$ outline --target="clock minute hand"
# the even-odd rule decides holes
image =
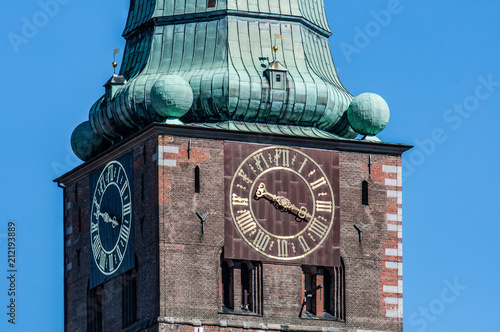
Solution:
[[[292,204],[290,200],[284,196],[280,196],[269,193],[266,188],[264,183],[260,183],[257,190],[255,195],[257,199],[262,197],[270,199],[274,204],[278,208],[282,209],[284,211],[290,212],[294,214],[300,218],[305,220],[307,219],[312,220],[312,215],[308,213],[306,208],[304,207],[299,208]]]
[[[256,198],[260,198],[265,197],[263,198],[270,197],[274,203],[275,202],[276,202],[278,196],[275,195],[270,193],[267,191],[264,183],[260,183],[256,192],[256,195],[255,193]]]

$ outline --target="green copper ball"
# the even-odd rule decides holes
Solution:
[[[193,102],[193,92],[191,87],[187,81],[182,77],[175,75],[163,75],[156,81],[151,90],[151,105],[155,113],[163,119],[170,118],[179,118],[187,113],[191,107]]]
[[[103,143],[103,139],[93,132],[90,125],[89,121],[85,121],[76,127],[72,134],[71,139],[71,145],[74,152],[77,157],[82,160],[86,161],[90,159],[94,156],[99,153],[102,148]]]
[[[387,126],[390,116],[389,107],[383,98],[376,94],[372,93],[364,93],[352,99],[347,114],[349,122],[354,130],[360,134],[364,135],[373,136],[381,132]]]

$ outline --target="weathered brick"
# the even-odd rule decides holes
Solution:
[[[220,255],[224,244],[224,141],[217,139],[153,135],[133,145],[135,254],[137,258],[138,302],[138,322],[123,329],[121,325],[121,277],[114,278],[104,285],[104,325],[106,331],[194,331],[201,326],[205,332],[290,330],[299,331],[320,331],[321,327],[336,328],[345,332],[359,329],[379,331],[402,331],[402,317],[391,317],[398,309],[398,304],[386,298],[401,298],[402,294],[384,293],[384,285],[397,287],[402,278],[396,269],[386,267],[386,262],[402,262],[402,257],[386,256],[386,249],[397,249],[401,241],[396,232],[388,229],[388,214],[398,215],[401,206],[395,197],[388,197],[387,191],[402,191],[400,186],[386,185],[386,179],[397,179],[397,173],[387,171],[401,165],[400,156],[372,154],[371,175],[368,170],[368,157],[366,153],[340,151],[341,254],[345,264],[346,286],[346,322],[299,318],[304,298],[304,280],[301,265],[263,263],[264,295],[264,312],[262,316],[240,315],[221,313]],[[65,215],[65,228],[72,227],[72,232],[65,235],[65,241],[72,241],[65,253],[66,260],[72,263],[72,269],[65,273],[65,330],[70,331],[86,331],[86,308],[89,277],[89,178],[87,174],[76,178],[67,178],[65,200],[72,204]],[[365,179],[369,184],[369,205],[361,205],[361,184]],[[200,169],[201,193],[195,193],[194,170],[197,165]],[[157,156],[158,146],[177,147],[179,152],[166,152],[161,156]],[[203,234],[197,212],[208,215]],[[175,166],[158,166],[159,159],[175,160]],[[355,225],[363,228],[363,241],[360,245]],[[401,225],[401,220],[390,220],[391,224]],[[235,296],[240,291],[235,283]],[[188,158],[189,139],[192,145]],[[92,166],[102,166],[102,161]]]

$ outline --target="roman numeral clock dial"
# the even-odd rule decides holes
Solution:
[[[132,198],[131,185],[128,173],[123,164],[118,161],[113,161],[108,163],[96,178],[94,185],[95,189],[91,195],[90,236],[91,252],[91,264],[96,271],[104,276],[101,281],[114,274],[121,268],[130,249],[129,243],[132,224]]]
[[[293,261],[302,259],[323,247],[326,240],[331,237],[335,222],[335,194],[330,180],[331,172],[326,172],[314,158],[314,154],[308,154],[305,149],[298,149],[282,146],[263,147],[240,157],[234,168],[229,188],[227,204],[231,221],[239,236],[251,249],[269,260]]]

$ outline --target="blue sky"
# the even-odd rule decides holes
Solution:
[[[330,40],[334,59],[343,83],[351,93],[375,92],[384,97],[391,108],[391,121],[379,137],[385,141],[416,145],[404,155],[403,213],[404,235],[404,331],[496,331],[500,325],[499,246],[498,193],[500,156],[495,146],[500,118],[500,2],[491,0],[473,1],[362,0],[341,1],[325,0],[333,35]],[[63,331],[63,268],[62,191],[51,180],[79,164],[70,149],[69,140],[72,130],[88,117],[90,106],[104,91],[102,86],[112,74],[113,49],[125,47],[121,34],[124,27],[129,4],[127,0],[91,1],[57,0],[58,7],[41,6],[51,0],[20,0],[0,3],[0,62],[2,66],[0,140],[0,249],[0,309],[0,331]],[[9,221],[15,221],[17,235],[16,326],[7,323],[7,227]],[[37,24],[34,29],[26,28],[27,22]]]

